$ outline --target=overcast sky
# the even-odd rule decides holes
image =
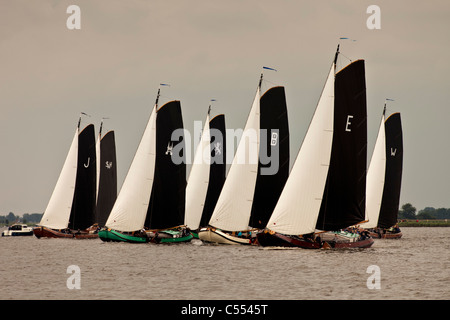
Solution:
[[[344,56],[352,60],[365,58],[368,108],[368,162],[371,157],[385,98],[396,99],[388,104],[388,113],[400,111],[403,123],[404,163],[401,204],[410,202],[419,210],[427,206],[450,208],[450,62],[450,1],[365,1],[343,0],[330,1],[202,0],[179,1],[109,0],[0,0],[0,215],[44,212],[70,145],[80,112],[91,114],[83,123],[93,122],[98,130],[102,116],[107,118],[104,129],[115,130],[119,187],[126,175],[154,103],[159,83],[170,83],[170,87],[163,87],[162,103],[174,98],[181,101],[185,128],[193,132],[195,120],[204,121],[210,99],[216,99],[211,114],[225,113],[227,128],[243,128],[252,103],[263,65],[275,68],[277,72],[265,71],[265,90],[274,84],[286,86],[291,142],[291,165],[296,156],[316,106],[338,43]],[[68,30],[66,23],[71,14],[65,12],[72,3],[81,8],[81,30]],[[374,4],[380,7],[381,29],[369,29],[366,22],[373,15],[365,10]],[[346,36],[357,41],[338,40]]]

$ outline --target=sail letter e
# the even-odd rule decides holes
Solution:
[[[370,5],[367,9],[366,13],[373,13],[367,20],[366,22],[367,28],[371,30],[376,29],[381,29],[381,11],[379,6],[375,5]]]
[[[81,287],[81,274],[79,266],[75,265],[70,265],[69,267],[68,265],[67,272],[68,274],[72,274],[67,280],[66,284],[68,289],[80,289]]]
[[[67,8],[66,13],[73,13],[68,18],[66,22],[66,25],[69,30],[72,30],[77,29],[77,30],[81,29],[81,11],[79,6],[75,5],[71,5]]]
[[[367,288],[370,289],[381,289],[381,272],[379,266],[375,265],[372,265],[367,268],[366,273],[370,273],[372,274],[367,280]]]

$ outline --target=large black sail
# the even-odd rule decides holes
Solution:
[[[102,227],[104,226],[111,211],[117,197],[117,172],[116,157],[115,136],[114,131],[109,131],[101,138],[100,145],[100,159],[96,160],[100,162],[100,169],[97,199],[97,206],[96,210],[97,218],[96,222]]]
[[[156,158],[154,179],[148,212],[146,219],[145,226],[151,229],[166,229],[184,224],[185,208],[186,172],[186,167],[184,149],[185,142],[184,137],[180,131],[183,130],[183,124],[180,101],[171,101],[162,106],[157,112],[156,127]],[[178,141],[172,141],[172,133],[178,129],[181,134]]]
[[[278,86],[266,91],[260,100],[260,127],[261,131],[260,140],[260,152],[257,177],[249,225],[255,228],[264,228],[267,224],[285,184],[289,174],[289,133],[288,118],[285,91],[284,87]]]
[[[402,176],[403,148],[402,127],[400,113],[393,113],[385,122],[386,150],[386,158],[385,181],[378,223],[378,227],[383,228],[389,228],[397,223]]]
[[[204,227],[208,225],[210,219],[218,199],[224,183],[226,174],[226,143],[225,120],[225,116],[222,114],[211,119],[209,124],[210,130],[211,141],[210,145],[211,159],[209,179],[208,187],[201,219],[200,222],[200,227]]]
[[[357,60],[338,72],[335,77],[335,93],[333,141],[328,175],[316,228],[322,230],[338,230],[362,222],[365,218],[366,167],[367,161],[367,110],[364,60]]]
[[[89,227],[95,223],[96,191],[96,153],[95,140],[94,125],[90,124],[79,133],[78,140],[78,152],[77,169],[74,195],[68,228],[76,230],[83,230]]]

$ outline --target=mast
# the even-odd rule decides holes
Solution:
[[[209,147],[211,156],[211,161],[209,169],[209,182],[199,227],[205,227],[207,226],[217,202],[224,184],[226,176],[226,145],[225,116],[221,114],[211,119],[209,123],[210,134],[211,138]]]
[[[99,143],[99,156],[98,161],[99,165],[97,203],[97,217],[96,222],[103,228],[117,198],[117,171],[116,158],[115,135],[114,131],[108,131],[101,139]],[[101,128],[100,130],[99,137],[101,136]]]
[[[78,134],[78,146],[77,169],[74,196],[69,221],[69,228],[76,230],[83,230],[91,226],[95,223],[96,191],[96,177],[97,173],[95,132],[93,124],[89,124]]]
[[[152,229],[164,229],[184,225],[185,207],[186,177],[186,164],[184,151],[185,140],[183,134],[180,138],[180,142],[172,141],[172,133],[176,130],[183,130],[183,124],[180,101],[170,101],[162,106],[157,112],[156,125],[156,156],[154,181],[145,223],[145,227]],[[182,158],[179,164],[173,161],[173,155],[177,149],[182,151],[178,154],[174,155]]]
[[[107,227],[124,232],[136,231],[142,229],[144,225],[149,205],[150,195],[152,191],[155,171],[156,139],[156,113],[160,90],[158,89],[157,99],[153,108],[140,142],[124,182],[106,223]]]
[[[285,184],[289,174],[289,130],[286,100],[284,87],[280,86],[276,86],[271,88],[264,93],[260,100],[260,129],[261,129],[258,171],[249,225],[254,228],[262,229],[266,226]],[[271,162],[267,162],[270,158]]]
[[[321,204],[329,166],[333,134],[335,64],[332,63],[314,114],[291,171],[273,212],[267,224],[267,229],[284,234],[293,235],[305,234],[314,232],[319,211]]]
[[[383,190],[385,182],[386,158],[386,150],[385,143],[386,145],[385,126],[385,116],[386,104],[385,104],[382,115],[375,145],[367,174],[367,192],[366,213],[368,222],[364,224],[364,228],[374,228],[377,226],[382,200]]]
[[[191,169],[186,189],[186,213],[185,222],[186,226],[193,230],[198,229],[202,215],[206,198],[208,187],[210,183],[210,166],[211,162],[210,143],[211,138],[209,129],[210,123],[210,115],[211,105],[210,103],[208,110],[201,137],[197,147],[193,163]]]
[[[250,216],[254,193],[258,168],[260,116],[260,88],[262,81],[262,74],[261,76],[252,106],[241,138],[222,190],[209,223],[212,226],[227,231],[239,231],[248,229]]]
[[[333,143],[327,180],[316,228],[327,231],[337,230],[363,222],[365,218],[366,191],[367,133],[367,118],[366,95],[364,60],[357,60],[336,73],[334,87],[335,94],[334,101],[334,124]]]
[[[80,116],[68,153],[53,191],[40,222],[39,225],[54,229],[67,229],[73,200],[77,170],[77,160],[78,138],[79,129],[81,118]]]
[[[383,228],[389,228],[397,223],[397,219],[401,189],[403,154],[403,144],[402,129],[400,113],[394,113],[387,118],[385,122],[386,140],[386,165],[385,182],[383,192],[383,196],[378,223],[378,227]]]

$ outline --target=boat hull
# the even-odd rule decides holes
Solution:
[[[34,233],[33,230],[29,231],[18,231],[6,230],[2,232],[2,236],[33,236]]]
[[[13,224],[12,226],[8,227],[8,229],[3,231],[2,234],[2,236],[31,236],[35,233],[33,233],[33,228],[28,226],[25,224]]]
[[[386,233],[370,232],[371,237],[375,239],[400,239],[402,236],[402,231],[394,233],[390,232],[387,231]]]
[[[145,243],[149,242],[150,239],[146,236],[137,236],[125,233],[110,229],[104,229],[99,231],[98,235],[101,240],[105,242],[119,242],[140,243]]]
[[[83,231],[78,231],[70,230],[70,232],[65,232],[58,230],[52,229],[45,227],[37,227],[33,229],[33,231],[34,235],[38,238],[64,238],[87,239],[96,239],[98,238],[98,234],[97,232]]]
[[[260,246],[267,247],[288,247],[292,248],[315,249],[328,249],[333,248],[337,249],[350,248],[366,248],[371,246],[375,241],[370,237],[360,240],[348,242],[341,242],[330,239],[331,240],[320,240],[316,241],[304,239],[299,237],[291,236],[286,235],[274,232],[263,231],[257,234],[258,242]]]
[[[35,227],[33,231],[35,236],[38,238],[74,238],[74,234],[48,228],[44,227]]]
[[[252,244],[250,239],[237,237],[213,228],[205,228],[207,229],[202,229],[198,232],[198,236],[200,240],[211,243],[223,244],[236,245],[250,245]]]
[[[318,249],[322,248],[322,243],[318,242],[307,241],[303,239],[297,237],[293,237],[286,235],[278,233],[264,231],[257,234],[258,244],[264,247],[295,247],[307,249]]]
[[[189,242],[194,238],[192,234],[188,229],[184,229],[178,230],[169,229],[167,230],[151,231],[147,231],[147,237],[150,239],[149,242],[156,243],[174,243]]]

